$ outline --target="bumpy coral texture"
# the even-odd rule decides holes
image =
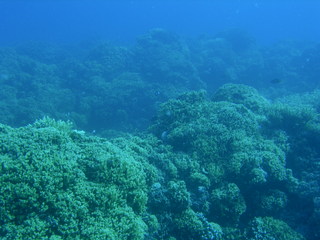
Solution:
[[[205,91],[186,93],[161,105],[157,116],[149,130],[153,134],[142,134],[138,136],[127,135],[109,140],[90,135],[73,129],[70,123],[44,118],[23,128],[12,128],[0,124],[0,236],[5,239],[160,239],[253,239],[313,239],[320,231],[315,227],[319,222],[319,199],[318,190],[319,164],[317,143],[319,139],[318,115],[310,103],[305,103],[310,107],[301,109],[287,101],[270,103],[250,87],[232,84],[224,86],[210,99]],[[227,88],[230,96],[222,94]],[[305,229],[301,236],[298,229]]]

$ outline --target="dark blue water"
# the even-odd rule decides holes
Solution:
[[[239,27],[249,32],[261,43],[271,43],[283,39],[306,40],[320,41],[320,31],[318,25],[320,21],[320,1],[259,1],[254,1],[0,1],[0,19],[1,43],[8,43],[34,40],[60,42],[78,41],[92,39],[105,39],[123,42],[130,42],[140,35],[152,28],[164,28],[184,36],[192,37],[204,34],[214,34],[227,28]]]

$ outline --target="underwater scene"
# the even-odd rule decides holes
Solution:
[[[0,1],[0,239],[7,240],[203,240],[320,240],[320,28],[320,1],[165,1],[74,1],[31,1]]]

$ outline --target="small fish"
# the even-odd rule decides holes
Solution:
[[[274,78],[269,82],[273,84],[278,84],[282,83],[282,79],[278,78]]]

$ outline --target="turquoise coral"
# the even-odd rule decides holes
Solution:
[[[317,139],[317,116],[313,110],[295,111],[288,105],[279,105],[266,102],[264,98],[255,98],[257,92],[242,85],[223,86],[221,92],[230,87],[240,95],[213,100],[207,97],[206,91],[189,92],[161,105],[158,115],[150,129],[153,134],[127,135],[109,140],[89,135],[82,131],[74,130],[72,122],[56,121],[48,116],[25,127],[15,128],[0,124],[0,222],[0,236],[6,239],[26,238],[35,239],[161,239],[251,239],[305,239],[296,231],[298,223],[287,219],[295,219],[292,206],[307,199],[317,205],[317,193],[313,187],[317,176],[306,175],[310,168],[319,169],[317,149],[311,144],[311,139]],[[309,134],[303,135],[282,123],[285,118],[293,119],[298,127]],[[317,222],[317,209],[307,209],[312,217],[310,221]],[[310,145],[292,149],[292,143],[297,145],[302,141],[310,141]],[[296,166],[301,159],[307,164],[297,170]],[[166,140],[160,138],[163,131],[167,131]],[[307,121],[301,116],[308,116]],[[253,99],[259,102],[252,103]],[[241,100],[236,101],[235,96]]]

